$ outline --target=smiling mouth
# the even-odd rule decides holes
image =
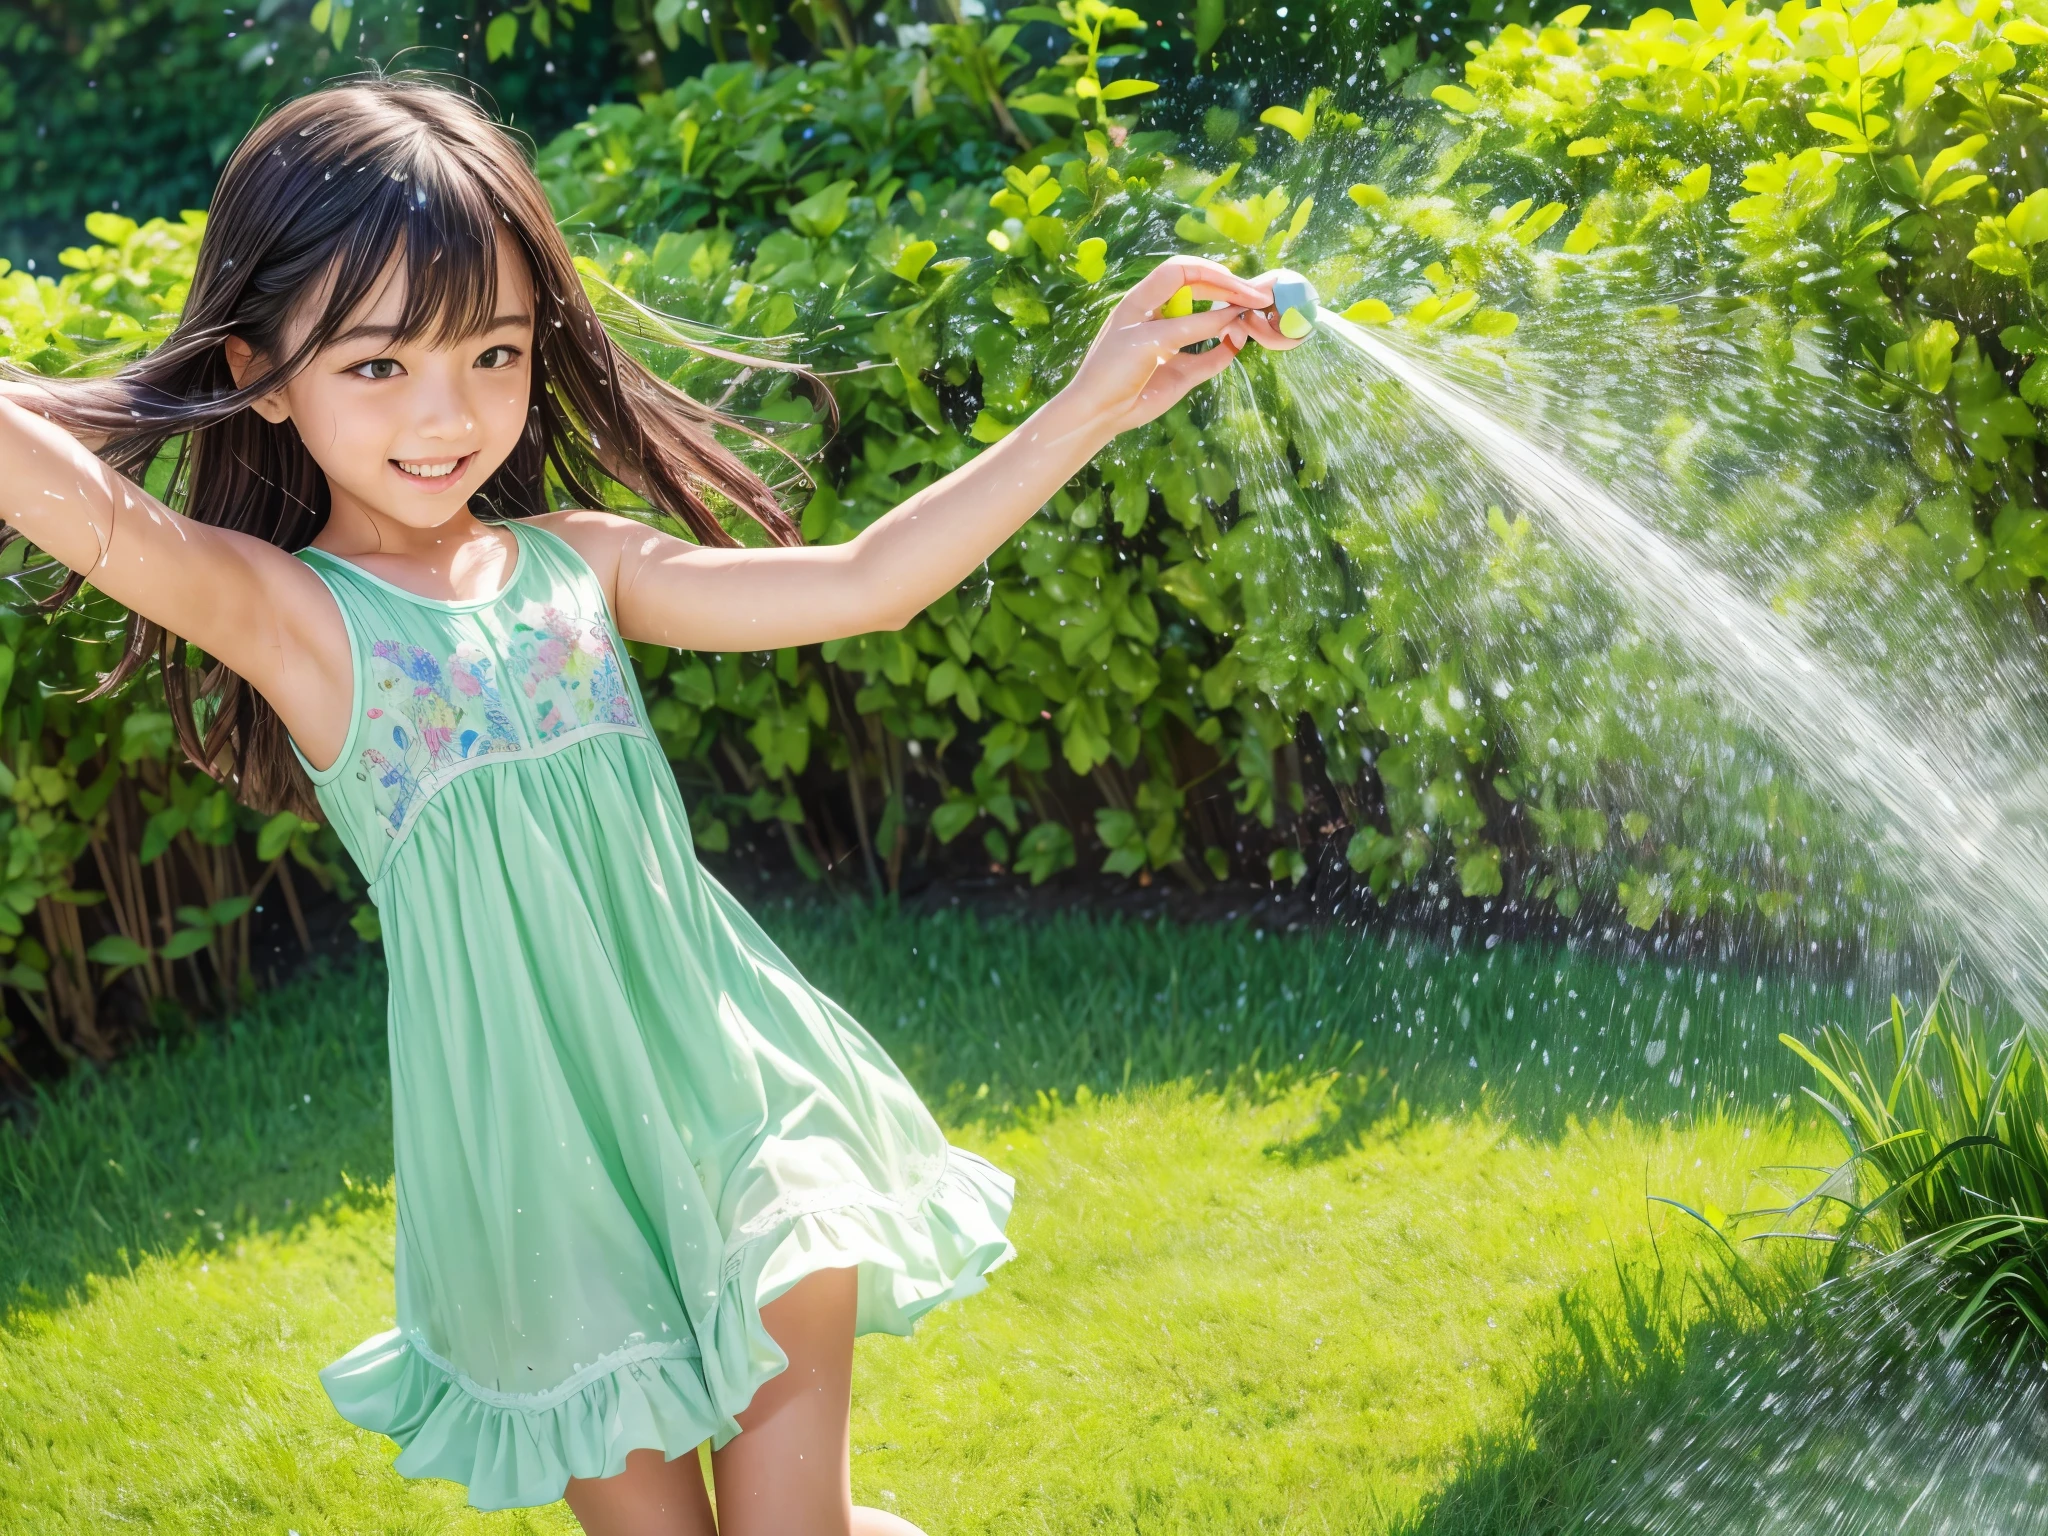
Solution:
[[[466,469],[475,455],[471,453],[454,459],[389,461],[402,477],[425,488],[439,488],[455,483]]]

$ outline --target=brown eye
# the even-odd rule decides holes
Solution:
[[[350,371],[361,377],[377,380],[384,380],[396,377],[402,372],[401,366],[396,359],[380,358],[358,365]]]
[[[477,366],[488,369],[497,369],[511,366],[516,360],[519,354],[518,349],[508,345],[500,344],[485,351],[477,360]]]

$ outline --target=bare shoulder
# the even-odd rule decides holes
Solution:
[[[623,552],[637,553],[666,544],[681,542],[639,520],[613,512],[589,510],[563,510],[536,516],[529,521],[557,535],[583,555],[595,570],[615,569]]]
[[[529,521],[563,539],[581,556],[597,576],[616,607],[621,575],[640,560],[687,544],[636,519],[613,512],[590,510],[564,510],[538,515]]]

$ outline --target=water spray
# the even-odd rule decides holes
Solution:
[[[1281,334],[1291,339],[1305,338],[1314,327],[1319,312],[1317,291],[1306,277],[1290,269],[1277,269],[1272,274],[1273,311]]]

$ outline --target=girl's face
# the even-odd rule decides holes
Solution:
[[[458,513],[511,453],[526,426],[531,395],[533,283],[522,253],[510,236],[500,229],[497,254],[497,314],[481,331],[449,345],[429,335],[403,344],[394,341],[406,296],[403,269],[396,255],[361,310],[285,385],[253,406],[271,422],[293,421],[305,447],[329,481],[336,515],[362,511],[418,529],[437,527]],[[237,337],[226,341],[228,362],[238,385],[255,371],[253,351]],[[288,353],[305,334],[322,296],[314,293],[289,324],[283,343]]]

